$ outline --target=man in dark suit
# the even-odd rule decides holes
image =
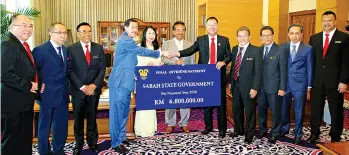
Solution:
[[[217,34],[218,26],[218,20],[214,17],[209,17],[206,21],[206,28],[209,35],[204,35],[197,38],[197,39],[192,46],[186,49],[180,51],[175,54],[179,57],[183,57],[190,56],[199,51],[199,57],[198,64],[216,64],[217,69],[220,69],[221,75],[221,106],[217,107],[218,111],[217,119],[218,121],[219,137],[224,138],[226,134],[227,127],[226,108],[226,65],[230,63],[231,58],[229,38],[225,37]],[[205,125],[205,129],[200,133],[204,135],[209,134],[209,132],[213,130],[212,113],[213,107],[205,108],[204,115]]]
[[[252,143],[255,128],[256,124],[256,96],[259,89],[262,75],[262,52],[256,47],[249,43],[250,39],[250,31],[248,27],[242,26],[237,31],[237,39],[240,44],[232,48],[232,54],[231,81],[231,91],[233,94],[233,109],[234,129],[234,133],[231,134],[232,137],[236,137],[240,135],[245,135],[245,143],[249,144]],[[246,134],[244,131],[244,111],[246,114]]]
[[[100,95],[101,93],[102,82],[104,78],[106,68],[105,61],[105,57],[103,47],[97,43],[91,42],[92,36],[92,28],[88,23],[84,22],[77,25],[77,35],[80,41],[72,45],[68,49],[69,56],[68,65],[68,69],[69,77],[71,84],[73,109],[74,117],[74,132],[76,143],[73,154],[79,155],[83,147],[84,141],[84,119],[86,114],[87,119],[86,138],[89,148],[95,152],[98,152],[98,147],[97,143],[98,139],[98,133],[96,121],[96,113]]]
[[[293,99],[293,105],[295,113],[295,129],[293,130],[294,138],[293,144],[294,143],[298,145],[301,141],[303,125],[304,112],[307,95],[307,91],[311,91],[310,90],[312,86],[313,74],[313,65],[314,61],[313,59],[314,53],[313,55],[312,47],[301,42],[303,34],[303,26],[295,24],[288,27],[288,34],[290,42],[283,44],[282,47],[287,55],[288,59],[288,65],[287,84],[287,88],[285,96],[283,98],[282,106],[281,110],[282,114],[281,120],[282,126],[280,132],[280,136],[282,137],[289,133],[290,125],[290,112],[292,97]]]
[[[287,68],[287,60],[284,51],[273,41],[274,33],[273,28],[269,26],[264,26],[260,31],[260,36],[263,44],[264,44],[261,48],[261,52],[263,52],[262,80],[261,83],[258,98],[258,109],[259,131],[260,133],[259,138],[264,138],[267,134],[268,107],[272,108],[271,109],[272,115],[272,122],[271,135],[268,142],[275,144],[278,138],[281,126],[281,99],[284,94],[286,90]]]
[[[32,137],[33,129],[32,125],[33,117],[33,109],[35,94],[38,89],[38,76],[32,56],[29,45],[27,42],[33,31],[33,25],[30,19],[23,15],[13,15],[11,19],[10,31],[8,35],[1,44],[1,136],[1,154],[6,155],[19,154],[24,155],[28,155],[32,154]]]
[[[50,40],[43,44],[34,48],[33,53],[35,63],[42,80],[41,82],[45,84],[45,89],[41,96],[42,101],[40,104],[40,109],[38,129],[38,149],[40,154],[49,154],[51,151],[49,141],[50,128],[52,127],[52,143],[53,153],[59,155],[64,155],[64,148],[67,136],[68,116],[68,90],[67,67],[68,54],[66,49],[63,45],[67,38],[67,31],[65,26],[61,23],[52,23],[49,30]]]
[[[331,11],[326,11],[322,16],[322,25],[323,31],[312,36],[311,37],[309,43],[314,48],[314,80],[313,87],[311,91],[311,135],[308,139],[308,143],[314,143],[319,137],[320,132],[319,128],[321,124],[324,108],[326,96],[328,101],[331,117],[331,129],[329,134],[332,142],[336,142],[340,141],[343,128],[343,107],[344,97],[343,93],[347,90],[347,85],[349,81],[349,35],[336,29],[336,14]]]

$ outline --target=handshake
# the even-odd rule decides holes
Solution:
[[[174,57],[179,57],[180,55],[181,54],[177,51],[162,51],[160,52],[162,56],[163,55],[165,57],[170,59]]]

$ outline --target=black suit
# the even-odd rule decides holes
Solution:
[[[264,56],[262,74],[262,79],[260,89],[258,95],[258,100],[259,130],[262,135],[267,132],[268,109],[268,105],[271,109],[272,113],[272,125],[271,132],[273,137],[278,137],[281,127],[281,101],[282,97],[278,95],[278,90],[286,91],[287,83],[286,84],[287,74],[287,59],[286,54],[283,49],[279,47],[276,43],[273,43],[266,57],[265,54],[265,46],[262,46],[260,50]]]
[[[74,133],[76,141],[76,148],[82,148],[84,143],[84,118],[86,114],[87,120],[87,142],[90,147],[97,144],[98,137],[98,133],[96,121],[96,113],[99,100],[99,97],[101,93],[102,82],[104,78],[106,68],[104,51],[102,46],[91,41],[90,54],[90,60],[91,64],[89,66],[87,63],[84,51],[86,48],[81,46],[82,45],[79,41],[68,48],[69,55],[68,66],[69,77],[71,84],[72,98],[74,118]],[[95,84],[97,87],[95,91],[94,95],[90,96],[85,95],[83,91],[80,90],[81,86]]]
[[[16,154],[27,155],[32,154],[32,137],[33,129],[32,125],[33,117],[33,109],[35,94],[30,92],[32,86],[31,82],[35,81],[36,70],[30,58],[25,49],[24,45],[10,32],[8,36],[1,44],[1,132],[2,136],[1,141],[1,153],[4,155],[9,154]]]
[[[204,35],[197,38],[197,39],[192,46],[184,50],[180,51],[180,57],[184,57],[189,56],[199,51],[199,57],[198,64],[208,64],[210,59],[210,48],[209,44],[210,44],[208,35]],[[227,129],[226,106],[226,67],[224,66],[220,69],[221,75],[221,106],[217,107],[218,109],[218,117],[217,115],[218,123],[218,128],[220,132],[224,132],[225,133]],[[217,52],[217,57],[216,55],[217,61],[215,62],[223,61],[227,64],[229,64],[231,57],[229,39],[223,36],[217,35],[217,41],[216,45],[217,49],[216,54]],[[207,107],[209,108],[205,108],[204,116],[205,124],[205,129],[210,132],[213,128],[212,117],[212,107]]]
[[[233,117],[235,126],[234,127],[234,132],[240,134],[244,133],[244,109],[245,107],[246,119],[246,129],[245,138],[249,140],[253,139],[254,132],[256,124],[256,101],[257,95],[255,98],[251,99],[249,94],[251,89],[258,91],[260,87],[261,79],[262,75],[261,70],[262,72],[262,53],[259,48],[256,47],[251,44],[249,44],[242,58],[242,59],[239,71],[239,76],[237,80],[234,79],[235,65],[236,58],[238,53],[238,46],[233,47],[232,51],[232,55],[231,80],[232,81],[231,86],[231,92],[233,92]]]
[[[311,115],[311,134],[318,136],[320,133],[319,128],[321,124],[322,120],[325,101],[326,96],[328,101],[331,115],[331,129],[329,135],[331,136],[332,140],[339,141],[342,133],[343,127],[343,106],[344,98],[343,93],[339,93],[338,88],[338,84],[341,83],[348,84],[349,80],[349,35],[343,32],[336,30],[333,35],[330,41],[328,49],[324,59],[322,58],[323,52],[323,32],[318,33],[311,36],[309,44],[313,47],[314,51],[314,59],[315,63],[314,70],[314,80],[313,87],[311,93],[311,104],[312,108]]]

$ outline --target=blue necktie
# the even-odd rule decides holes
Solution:
[[[58,51],[58,55],[62,63],[64,63],[61,51],[62,47],[57,47]]]
[[[292,45],[293,49],[292,49],[291,54],[292,62],[294,60],[296,53],[296,45]]]
[[[265,46],[264,56],[264,60],[266,60],[268,55],[268,48],[269,47]]]

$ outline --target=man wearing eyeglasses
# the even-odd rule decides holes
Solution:
[[[68,54],[67,50],[63,45],[67,38],[67,31],[65,26],[61,23],[52,23],[49,30],[50,40],[34,49],[33,52],[34,59],[41,79],[40,83],[45,84],[45,90],[41,94],[40,112],[39,116],[38,133],[38,149],[40,154],[51,154],[51,149],[49,141],[50,128],[52,127],[52,142],[53,154],[61,155],[65,154],[63,149],[67,138],[68,114],[68,90],[67,67]]]
[[[69,58],[68,62],[69,78],[71,83],[70,87],[72,92],[72,97],[74,120],[74,132],[76,144],[72,154],[79,155],[84,145],[84,122],[85,114],[87,118],[86,137],[87,143],[90,149],[95,152],[98,152],[98,147],[97,143],[98,139],[98,133],[96,121],[96,112],[98,104],[102,86],[102,82],[104,78],[106,68],[105,61],[105,57],[103,47],[97,43],[91,42],[92,36],[92,31],[91,27],[88,23],[84,22],[77,25],[77,35],[80,41],[72,45],[68,48]]]
[[[281,101],[282,97],[285,93],[286,89],[287,61],[284,51],[274,42],[274,31],[272,27],[268,26],[264,26],[260,31],[260,37],[263,44],[261,47],[261,52],[263,53],[262,78],[259,92],[258,97],[258,112],[259,130],[260,134],[258,138],[266,137],[267,133],[268,107],[270,107],[272,115],[272,122],[271,135],[269,139],[269,143],[275,144],[279,136],[279,132],[281,127]]]
[[[32,139],[33,127],[32,127],[34,99],[38,91],[38,76],[33,58],[27,41],[32,34],[33,30],[33,25],[31,20],[27,16],[21,15],[13,15],[11,19],[10,31],[6,38],[1,42],[1,137],[1,155],[10,155],[15,154],[28,155],[32,154]]]

